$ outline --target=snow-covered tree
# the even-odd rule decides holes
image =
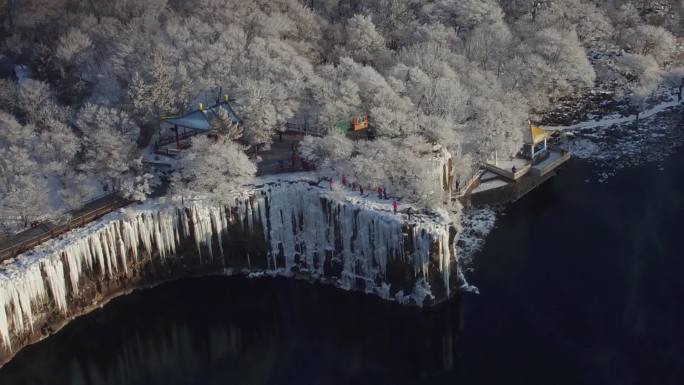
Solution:
[[[323,133],[339,130],[357,116],[368,115],[379,144],[350,145],[342,136],[331,136],[302,144],[321,159],[337,159],[334,146],[354,161],[328,162],[331,169],[367,167],[371,175],[391,175],[372,151],[388,152],[403,150],[409,141],[441,145],[454,154],[453,163],[464,174],[492,152],[512,155],[518,151],[529,114],[543,115],[560,99],[579,96],[592,86],[610,87],[639,106],[662,81],[679,92],[676,67],[661,78],[662,72],[679,64],[676,41],[683,36],[684,6],[680,1],[651,2],[643,0],[610,1],[596,0],[439,0],[424,2],[413,0],[336,1],[265,0],[111,1],[24,0],[7,2],[12,25],[0,49],[10,62],[25,64],[29,71],[17,82],[0,79],[0,108],[14,115],[15,128],[0,134],[4,140],[30,155],[40,171],[36,179],[61,190],[62,200],[72,206],[98,185],[93,179],[129,191],[146,190],[135,143],[138,137],[122,131],[122,109],[144,130],[140,138],[148,139],[160,116],[185,112],[193,105],[213,99],[220,87],[236,99],[235,107],[244,124],[242,132],[221,115],[211,124],[229,140],[249,143],[254,150],[270,142],[273,133],[292,123]],[[421,162],[431,157],[427,150],[401,168],[406,172],[432,170]],[[414,187],[407,188],[407,196],[426,196]],[[68,180],[78,180],[84,191],[68,186]],[[106,108],[106,112],[86,112]],[[400,156],[391,161],[405,162]]]
[[[665,84],[672,88],[676,90],[678,101],[681,101],[684,88],[684,67],[680,66],[672,68],[664,74],[663,79],[665,80]]]
[[[256,148],[262,145],[269,145],[272,141],[272,136],[281,123],[284,125],[284,122],[279,122],[278,118],[277,109],[270,97],[275,90],[276,86],[264,81],[260,82],[251,82],[246,86],[242,100],[242,118],[244,122],[244,138],[252,147]]]
[[[312,161],[320,165],[324,168],[335,169],[337,165],[347,161],[351,158],[354,148],[353,142],[338,132],[333,131],[330,135],[322,136],[324,137],[305,136],[299,145],[299,152],[302,157],[310,161]]]
[[[380,58],[385,48],[385,41],[382,35],[378,33],[371,17],[365,15],[357,14],[348,20],[346,27],[346,44],[344,52],[358,62],[365,64]]]
[[[385,187],[392,196],[405,198],[429,206],[439,206],[444,198],[442,193],[440,176],[441,168],[436,165],[435,158],[439,156],[433,151],[433,146],[416,136],[410,136],[401,140],[391,139],[380,139],[373,141],[359,142],[356,147],[356,155],[346,162],[336,165],[352,180],[374,191],[378,187]]]
[[[47,213],[49,206],[48,198],[49,188],[46,179],[39,173],[39,167],[27,149],[14,145],[7,147],[0,146],[0,194],[2,198],[0,202],[0,216],[5,224],[12,225],[27,226],[30,222]]]
[[[492,0],[463,0],[459,1],[445,0],[437,0],[437,1],[426,3],[423,7],[423,11],[430,19],[442,21],[453,21],[461,28],[466,29],[470,29],[477,25],[498,22],[503,18],[503,12],[497,2]]]
[[[18,88],[16,108],[23,114],[27,122],[42,122],[48,119],[54,118],[63,119],[65,114],[54,102],[51,88],[46,82],[30,79],[26,79],[20,83]]]
[[[89,36],[78,29],[72,28],[64,35],[59,39],[59,43],[56,49],[56,54],[59,59],[72,65],[80,65],[84,59],[85,53],[92,47],[92,41]]]
[[[129,87],[128,95],[135,113],[145,122],[153,122],[158,120],[161,116],[173,112],[178,103],[170,70],[161,56],[155,55],[148,70],[144,75],[135,71]]]
[[[626,75],[640,86],[653,89],[657,84],[662,76],[662,72],[655,58],[649,55],[644,56],[644,55],[624,53],[618,60],[618,68]]]
[[[627,30],[622,37],[622,43],[632,54],[647,55],[651,55],[660,63],[667,62],[671,57],[676,47],[675,40],[672,34],[661,27],[649,25],[640,25]]]
[[[470,60],[478,64],[481,68],[486,70],[491,69],[501,73],[503,62],[507,57],[506,52],[511,42],[513,37],[509,29],[505,23],[501,22],[478,25],[463,42],[465,56]]]
[[[214,139],[203,136],[197,136],[192,139],[192,147],[184,152],[180,160],[180,172],[173,182],[173,187],[177,194],[187,195],[191,191],[222,202],[230,202],[243,184],[249,183],[256,172],[256,167],[245,154],[239,145],[225,138]]]
[[[139,128],[128,116],[125,112],[107,107],[88,104],[79,111],[76,121],[76,125],[84,133],[83,142],[84,146],[83,155],[85,162],[79,168],[92,173],[107,186],[114,190],[120,190],[125,179],[138,177],[142,166],[140,152],[136,144],[140,132]]]
[[[224,137],[232,141],[236,141],[240,140],[243,136],[244,132],[243,128],[237,123],[233,122],[232,118],[227,111],[223,108],[219,108],[216,116],[211,122],[212,129],[219,133]]]
[[[80,141],[71,128],[61,121],[54,119],[50,119],[42,124],[42,128],[37,130],[39,139],[34,148],[34,157],[49,171],[61,176],[65,175],[76,162],[76,158],[81,146]]]

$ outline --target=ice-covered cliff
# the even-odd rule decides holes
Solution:
[[[4,263],[0,268],[0,363],[8,360],[16,350],[57,330],[72,318],[101,305],[111,298],[136,288],[186,276],[240,272],[256,276],[265,274],[295,276],[332,284],[345,289],[362,291],[405,304],[434,304],[447,298],[455,291],[457,260],[452,248],[455,232],[446,214],[414,215],[409,218],[357,197],[351,198],[343,193],[326,191],[312,182],[278,181],[257,186],[241,195],[230,205],[213,206],[198,202],[181,207],[161,201],[127,208],[49,242],[34,250]]]

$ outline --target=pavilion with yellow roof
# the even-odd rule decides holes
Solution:
[[[530,158],[533,162],[535,160],[535,156],[548,150],[548,139],[551,135],[551,132],[533,124],[531,120],[528,120],[529,130],[526,135],[525,142],[526,148],[528,145],[530,150],[529,152]],[[543,143],[543,147],[537,150],[540,144]]]

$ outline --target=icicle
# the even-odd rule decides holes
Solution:
[[[11,337],[10,322],[15,333],[21,333],[28,330],[32,331],[34,326],[33,309],[33,304],[46,299],[46,292],[39,263],[31,261],[33,263],[26,264],[18,262],[17,270],[10,276],[0,274],[0,335],[5,346],[11,348]]]
[[[111,277],[113,276],[113,271],[112,262],[113,256],[111,255],[111,251],[110,246],[111,242],[108,237],[108,233],[105,229],[100,235],[103,253],[104,256],[105,266],[107,269],[108,276]],[[104,269],[103,272],[104,274]]]
[[[51,292],[52,292],[53,298],[57,307],[61,312],[66,313],[67,309],[66,290],[66,285],[62,261],[58,259],[53,260],[48,258],[48,259],[44,261],[43,266]]]
[[[448,226],[445,221],[414,223],[412,250],[406,254],[401,217],[386,211],[376,210],[352,200],[336,197],[319,187],[297,182],[280,182],[271,184],[236,198],[232,207],[214,206],[197,203],[188,208],[165,207],[146,209],[96,223],[70,239],[54,243],[59,247],[42,254],[17,257],[9,269],[5,266],[0,266],[0,343],[9,347],[13,335],[18,335],[34,327],[34,311],[45,308],[49,290],[54,300],[52,311],[69,312],[69,299],[80,295],[79,287],[86,271],[95,271],[96,264],[102,276],[114,277],[118,272],[129,273],[131,261],[140,261],[143,255],[164,259],[174,256],[180,244],[194,238],[199,258],[208,251],[210,258],[215,253],[212,240],[215,234],[221,255],[229,226],[237,220],[245,231],[251,232],[251,236],[263,236],[273,268],[282,249],[285,261],[284,269],[274,269],[281,273],[289,273],[296,267],[315,276],[322,274],[326,252],[334,251],[334,258],[341,258],[342,270],[338,285],[349,288],[355,287],[358,279],[366,281],[366,290],[389,298],[390,286],[386,279],[388,265],[392,257],[400,258],[401,263],[412,263],[417,280],[411,298],[422,299],[429,295],[428,266],[434,260],[449,292],[450,265],[456,254],[451,249]],[[263,233],[254,234],[254,226],[261,225]],[[336,251],[336,235],[340,237],[340,249]],[[433,249],[440,255],[430,255]],[[232,209],[238,213],[232,218]],[[383,283],[376,287],[377,280]]]

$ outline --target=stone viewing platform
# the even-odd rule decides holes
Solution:
[[[252,277],[283,275],[329,284],[343,289],[360,291],[406,305],[429,306],[445,301],[457,292],[459,287],[458,260],[454,247],[457,230],[447,212],[417,213],[409,217],[384,209],[379,202],[320,187],[315,181],[286,181],[273,179],[246,190],[227,205],[210,205],[201,201],[186,201],[183,207],[162,199],[120,209],[82,227],[74,229],[16,257],[5,260],[0,267],[0,363],[6,362],[20,349],[57,331],[72,319],[101,306],[113,298],[139,288],[148,287],[179,278],[219,274],[246,274]]]
[[[523,150],[517,156],[499,160],[495,153],[493,159],[484,163],[482,171],[471,181],[465,186],[466,191],[458,195],[459,200],[464,206],[502,204],[517,200],[555,175],[557,170],[564,164],[570,160],[572,155],[569,151],[547,144],[554,132],[535,126],[530,121],[530,129]]]
[[[535,188],[554,176],[559,168],[571,159],[571,152],[557,148],[550,148],[546,157],[535,164],[518,161],[523,165],[519,170],[516,166],[516,173],[487,164],[486,170],[472,186],[468,193],[458,199],[466,206],[502,204],[518,200]]]

